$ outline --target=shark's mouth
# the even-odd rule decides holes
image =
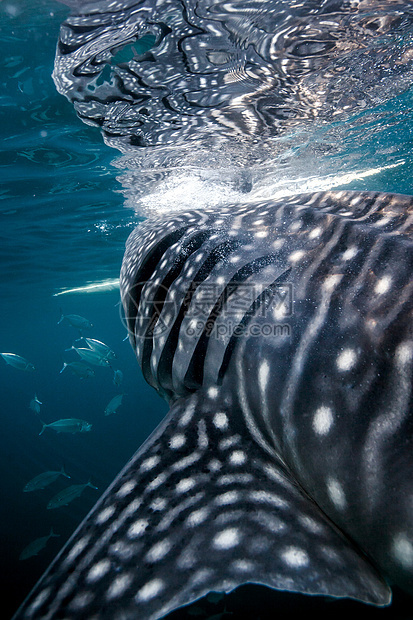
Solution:
[[[390,604],[390,581],[413,595],[413,423],[412,400],[413,345],[412,224],[413,198],[395,194],[341,191],[299,192],[300,185],[286,186],[282,197],[266,181],[276,174],[272,158],[328,126],[334,137],[334,123],[354,117],[404,91],[412,83],[411,36],[413,17],[411,3],[394,0],[223,2],[192,0],[97,2],[69,2],[76,10],[62,26],[53,74],[58,90],[70,99],[82,120],[101,127],[105,141],[123,153],[118,167],[128,167],[124,182],[134,207],[160,183],[164,189],[190,173],[201,182],[202,193],[186,193],[192,209],[166,202],[129,237],[119,281],[128,334],[146,380],[171,404],[169,414],[122,471],[82,523],[15,616],[19,618],[102,618],[154,620],[215,590],[223,593],[250,582],[281,590],[354,599],[376,605]],[[325,149],[341,149],[329,140]]]

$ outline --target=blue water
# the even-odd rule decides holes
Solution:
[[[0,351],[18,353],[35,364],[35,373],[25,373],[0,362],[1,410],[0,459],[1,498],[0,509],[1,536],[0,571],[3,588],[2,604],[8,617],[16,608],[66,540],[125,463],[166,413],[166,405],[143,380],[120,318],[118,290],[55,296],[58,291],[118,278],[125,240],[140,218],[131,208],[125,208],[113,150],[104,145],[98,130],[80,123],[70,103],[57,93],[51,75],[60,23],[68,13],[68,8],[50,0],[4,0],[0,3],[1,105],[0,270],[1,298]],[[408,91],[344,123],[319,132],[312,143],[302,140],[290,146],[290,162],[301,161],[313,162],[313,174],[385,168],[369,176],[359,175],[336,186],[348,189],[393,191],[413,194],[411,141],[413,136],[413,91]],[[65,351],[79,335],[68,323],[57,324],[61,310],[85,316],[95,324],[89,335],[105,342],[118,354],[114,366],[125,374],[120,389],[113,385],[111,369],[95,368],[96,375],[83,381],[68,372],[58,374],[64,361],[75,361],[76,353]],[[54,511],[45,509],[50,497],[69,483],[62,477],[46,490],[23,494],[22,489],[28,480],[47,469],[59,469],[63,464],[73,484],[82,483],[90,479],[99,491],[88,488],[72,504]],[[94,424],[91,433],[59,436],[48,428],[40,438],[41,422],[28,406],[35,393],[42,402],[40,418],[46,422],[68,417],[82,418]],[[33,540],[49,533],[51,525],[61,537],[52,539],[39,555],[19,562],[20,551]],[[403,618],[404,596],[396,591],[393,607],[383,610],[362,607],[365,617]],[[254,601],[251,618],[265,617],[272,604],[262,589],[250,591],[247,598]],[[286,615],[292,602],[305,613],[315,605],[313,600],[290,595],[276,599]],[[109,400],[120,391],[126,394],[117,413],[107,417],[102,413]],[[314,144],[330,144],[337,134],[341,148],[314,158]],[[227,609],[234,611],[247,604],[242,593],[228,600]],[[332,603],[334,609],[352,610],[351,603]]]
[[[0,457],[1,495],[0,511],[1,535],[0,571],[4,594],[2,603],[8,618],[40,576],[56,553],[113,478],[167,411],[165,404],[143,381],[120,319],[118,290],[100,294],[53,297],[58,290],[118,276],[125,239],[137,220],[134,212],[125,210],[116,179],[117,171],[110,165],[114,153],[102,143],[99,132],[82,124],[76,117],[70,104],[56,92],[51,76],[59,27],[68,10],[53,1],[0,3],[1,95],[1,187],[0,218],[1,304],[0,351],[18,353],[34,363],[36,370],[33,374],[20,371],[0,361],[1,409]],[[119,390],[112,384],[112,370],[96,367],[96,376],[82,380],[67,371],[59,375],[64,360],[73,361],[78,356],[73,352],[64,352],[80,334],[65,322],[58,325],[61,307],[65,313],[82,314],[95,324],[89,335],[107,342],[117,354],[116,366],[125,374]],[[41,423],[28,405],[36,392],[42,404],[40,417],[46,422],[68,417],[83,418],[94,424],[91,433],[74,435],[56,434],[48,428],[40,438]],[[85,483],[90,478],[99,490],[86,489],[81,498],[55,511],[45,509],[50,497],[69,484]],[[71,478],[70,482],[62,477],[46,489],[30,493],[21,492],[27,481],[47,469],[59,469],[63,464]],[[48,534],[51,526],[61,537],[50,539],[48,546],[36,556],[19,562],[20,551],[33,540]],[[126,395],[117,413],[105,418],[103,411],[110,399],[121,390]]]

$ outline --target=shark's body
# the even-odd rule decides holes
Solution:
[[[154,620],[214,590],[226,592],[246,582],[258,583],[281,590],[349,598],[382,606],[391,602],[391,583],[413,595],[413,445],[412,374],[413,366],[412,197],[374,193],[329,192],[191,211],[148,219],[129,237],[119,284],[130,338],[146,380],[170,403],[170,413],[126,466],[75,533],[15,617]],[[74,3],[79,11],[62,28],[54,75],[58,89],[75,102],[79,116],[102,127],[107,142],[124,151],[154,145],[154,155],[144,148],[150,166],[177,164],[164,148],[179,144],[179,159],[186,151],[196,159],[198,135],[207,140],[200,144],[217,157],[216,143],[227,133],[243,137],[242,147],[252,152],[250,137],[269,138],[302,121],[361,110],[380,99],[388,77],[396,90],[410,77],[409,51],[394,42],[413,22],[411,3],[380,0],[258,3],[128,0]],[[393,42],[396,73],[387,75],[388,43]],[[125,62],[125,46],[136,40],[141,47]],[[355,58],[357,71],[347,71]]]
[[[300,196],[275,203],[229,207],[218,214],[195,211],[144,223],[130,236],[121,273],[121,292],[131,339],[146,379],[170,401],[171,412],[126,467],[70,541],[27,602],[21,617],[54,618],[65,609],[65,617],[154,619],[213,590],[227,591],[247,581],[304,593],[345,596],[380,605],[390,603],[388,580],[413,593],[413,521],[411,505],[413,495],[412,378],[413,361],[412,288],[413,245],[411,240],[412,198],[401,196],[344,192]]]

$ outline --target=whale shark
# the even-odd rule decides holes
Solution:
[[[196,205],[202,198],[195,195],[193,209],[164,209],[141,222],[128,238],[120,275],[120,292],[128,336],[145,380],[169,403],[169,412],[96,503],[15,615],[15,619],[92,618],[156,620],[213,592],[227,593],[244,584],[258,584],[280,591],[349,599],[380,607],[391,604],[393,585],[413,596],[413,321],[412,243],[413,197],[402,194],[327,190],[254,200],[245,174],[240,192],[245,198],[217,206]],[[71,3],[75,11],[61,27],[54,73],[57,88],[73,102],[80,119],[101,127],[106,142],[140,162],[174,168],[177,145],[192,154],[201,135],[201,147],[212,153],[226,133],[240,137],[239,147],[259,157],[261,145],[289,128],[359,111],[380,96],[401,92],[411,75],[408,51],[398,37],[413,23],[411,3],[371,1],[273,2],[159,2],[125,0]],[[398,58],[391,75],[381,59]],[[342,73],[357,58],[359,72]]]
[[[226,592],[251,581],[281,590],[355,599],[381,606],[391,602],[390,582],[413,594],[412,446],[413,296],[411,277],[413,250],[411,236],[413,197],[344,191],[309,194],[253,205],[232,205],[216,214],[215,209],[180,213],[140,224],[128,239],[120,280],[125,319],[144,377],[170,404],[169,414],[126,466],[58,556],[17,617],[38,618],[69,617],[158,618],[213,591]]]

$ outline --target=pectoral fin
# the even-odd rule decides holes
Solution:
[[[349,597],[377,605],[390,603],[391,591],[366,557],[328,519],[303,491],[278,459],[270,457],[254,442],[239,416],[224,408],[214,408],[203,393],[176,402],[163,422],[132,459],[78,529],[15,617],[61,617],[57,614],[64,609],[64,618],[138,618],[142,620],[154,620],[205,595],[210,591],[227,592],[244,583],[251,582],[281,590],[338,597]]]

